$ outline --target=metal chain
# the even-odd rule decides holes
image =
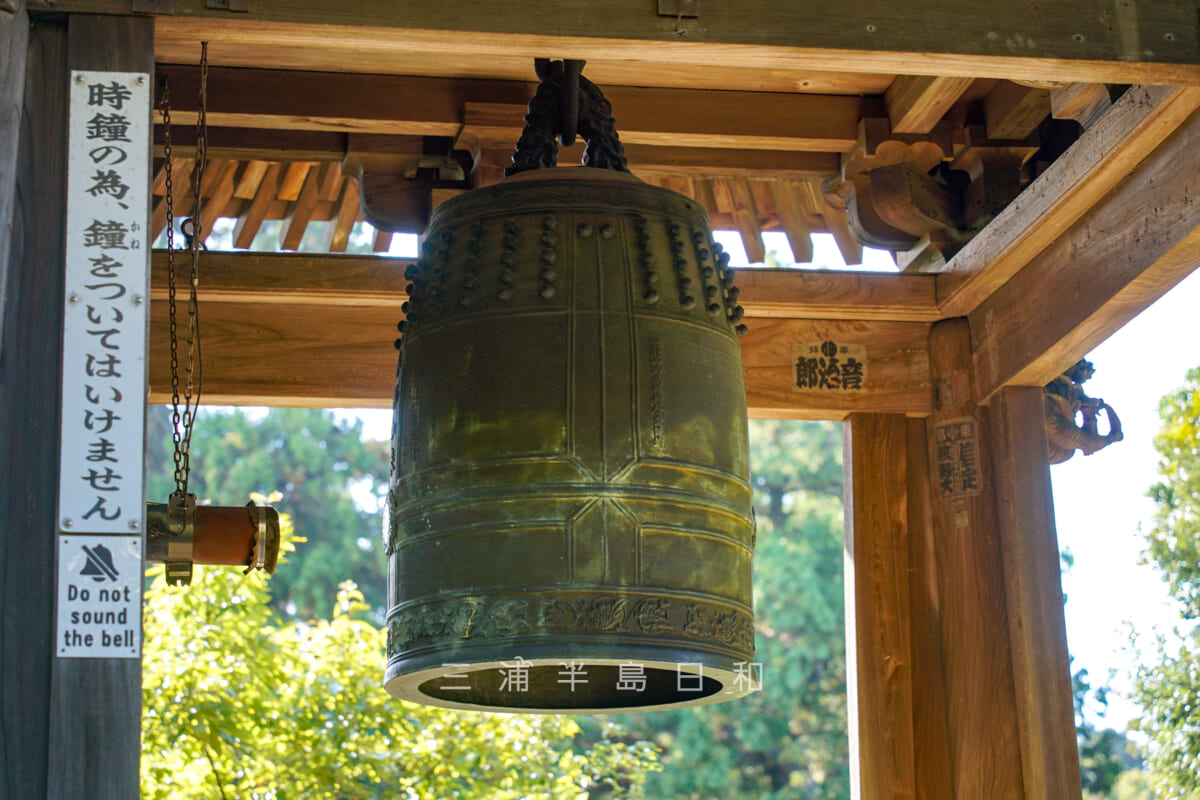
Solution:
[[[187,349],[184,373],[185,381],[183,399],[181,458],[182,462],[182,482],[177,476],[177,490],[186,497],[190,466],[190,448],[196,413],[200,402],[202,378],[202,370],[197,292],[199,255],[206,232],[201,228],[202,202],[201,190],[207,163],[207,123],[206,116],[207,98],[206,94],[208,73],[207,42],[201,42],[200,80],[196,134],[196,149],[191,178],[193,201],[191,216],[193,234],[189,241],[191,256],[189,279],[188,321],[186,337]]]
[[[192,232],[184,231],[186,242],[191,255],[189,278],[188,322],[186,336],[187,350],[184,368],[184,385],[181,408],[177,310],[177,290],[174,234],[173,177],[169,83],[164,77],[162,98],[160,103],[164,130],[165,205],[166,213],[170,363],[172,402],[172,429],[174,448],[174,476],[176,487],[174,494],[186,499],[190,469],[190,447],[196,412],[199,406],[202,375],[197,294],[199,252],[204,238],[199,224],[202,208],[201,188],[207,163],[206,91],[207,77],[207,42],[202,42],[200,69],[201,77],[198,105],[196,149],[191,176],[192,210],[185,224]]]
[[[164,155],[168,296],[170,367],[172,402],[172,430],[174,449],[174,475],[177,493],[183,494],[183,488],[186,483],[183,477],[182,456],[181,417],[179,409],[179,381],[176,272],[174,235],[173,176],[169,79],[164,77],[160,108],[162,116],[164,135]]]

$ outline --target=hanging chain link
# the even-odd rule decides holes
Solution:
[[[169,330],[175,492],[181,499],[187,497],[190,468],[190,448],[196,413],[200,403],[202,376],[197,293],[199,254],[204,238],[201,226],[202,203],[201,190],[207,163],[206,87],[207,83],[207,42],[202,42],[195,155],[191,177],[192,209],[182,228],[190,252],[189,295],[187,306],[186,352],[182,374],[183,387],[182,396],[180,390],[179,339],[177,315],[177,289],[174,234],[173,183],[169,83],[164,80],[161,104],[164,132],[165,206],[166,210]]]

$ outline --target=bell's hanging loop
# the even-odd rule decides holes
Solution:
[[[531,170],[557,166],[558,146],[572,146],[577,135],[587,142],[582,162],[586,166],[625,172],[629,171],[612,115],[612,108],[598,87],[580,74],[585,61],[576,60],[554,61],[538,58],[535,63],[540,82],[527,110],[524,129],[518,141],[512,164],[505,171],[506,177]]]
[[[738,335],[743,327],[728,257],[712,236],[706,211],[688,197],[644,183],[628,173],[607,101],[572,65],[540,62],[540,79],[509,175],[497,184],[456,196],[435,209],[416,264],[410,265],[395,392],[388,536],[387,691],[409,700],[453,708],[541,713],[616,712],[709,704],[761,689],[761,667],[755,664],[751,574],[754,534],[748,466],[747,417]],[[587,141],[586,167],[554,167],[558,144],[578,135]]]

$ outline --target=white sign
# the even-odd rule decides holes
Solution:
[[[60,657],[139,658],[141,649],[141,626],[142,542],[140,536],[64,536],[59,537],[56,653]]]
[[[66,264],[59,507],[59,529],[63,532],[115,533],[140,530],[144,514],[143,449],[147,372],[149,261],[148,221],[151,112],[149,76],[143,73],[71,72],[69,129]]]

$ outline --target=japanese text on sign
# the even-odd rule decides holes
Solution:
[[[110,534],[138,529],[144,509],[142,461],[146,370],[149,245],[146,228],[148,214],[150,107],[149,78],[144,73],[72,72],[70,94],[65,289],[62,430],[60,461],[59,529]]]
[[[976,422],[969,417],[939,423],[934,429],[935,460],[939,495],[944,499],[977,494],[981,489],[981,484],[976,427]]]
[[[792,351],[794,373],[793,391],[863,391],[866,376],[866,346],[853,344],[840,344],[831,340],[826,341],[795,344]]]

